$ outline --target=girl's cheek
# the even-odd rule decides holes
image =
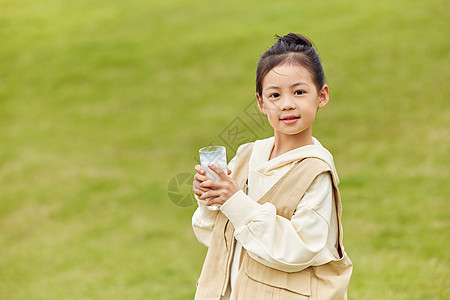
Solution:
[[[275,104],[271,103],[270,104],[266,104],[266,108],[267,112],[269,115],[272,114],[278,110],[277,106]]]

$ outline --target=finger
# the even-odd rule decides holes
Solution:
[[[211,178],[201,175],[197,173],[197,174],[194,175],[194,182],[198,182],[198,184],[199,184],[205,181],[212,180]]]
[[[195,168],[198,173],[202,175],[206,174],[205,173],[205,172],[201,166],[197,164],[196,166],[195,164]]]
[[[212,180],[212,179],[206,176],[201,175],[198,173],[197,172],[194,176],[194,178],[196,181],[203,182],[203,181]]]
[[[202,192],[202,193],[208,191],[212,189],[207,187],[203,187],[202,188],[201,183],[197,182],[194,181],[193,188],[194,188]]]
[[[219,202],[216,200],[218,198],[213,198],[211,199],[206,202],[206,206],[210,206]]]
[[[204,192],[199,189],[194,187],[193,190],[194,194],[198,197],[200,198]]]
[[[193,188],[193,191],[195,195],[199,198],[201,198],[202,195],[207,192],[213,190],[211,189],[205,189],[197,188]]]
[[[205,181],[200,184],[200,187],[204,188],[215,189],[219,188],[221,187],[220,182],[218,182],[211,180],[207,180],[209,181]]]
[[[218,197],[222,194],[219,191],[215,190],[210,190],[210,191],[203,193],[200,198],[201,200],[205,200],[205,199]]]
[[[224,203],[223,198],[224,197],[218,196],[220,197],[215,197],[207,201],[206,205],[209,206],[214,205],[212,204],[217,204],[222,205]]]
[[[214,164],[210,164],[208,167],[212,170],[218,175],[221,180],[227,179],[228,177],[225,173],[225,172],[215,165]]]
[[[197,179],[200,181],[205,181],[209,179],[211,179],[205,175],[206,173],[200,165],[196,165],[195,168],[197,172],[194,176],[194,177],[197,176]]]

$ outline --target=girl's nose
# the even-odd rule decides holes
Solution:
[[[280,105],[280,109],[282,110],[286,110],[295,109],[295,104],[292,98],[291,97],[285,96],[286,97],[282,97]]]

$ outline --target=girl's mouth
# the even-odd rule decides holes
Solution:
[[[280,119],[283,123],[287,124],[291,124],[297,122],[300,118],[301,117],[293,116],[288,116],[286,117],[285,117],[281,119]]]

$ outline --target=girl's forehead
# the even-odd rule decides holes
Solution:
[[[268,72],[263,81],[263,86],[276,82],[277,84],[281,84],[285,83],[288,84],[294,81],[300,81],[309,83],[313,85],[313,80],[311,75],[307,69],[301,66],[294,64],[285,63],[280,65],[276,66]]]

